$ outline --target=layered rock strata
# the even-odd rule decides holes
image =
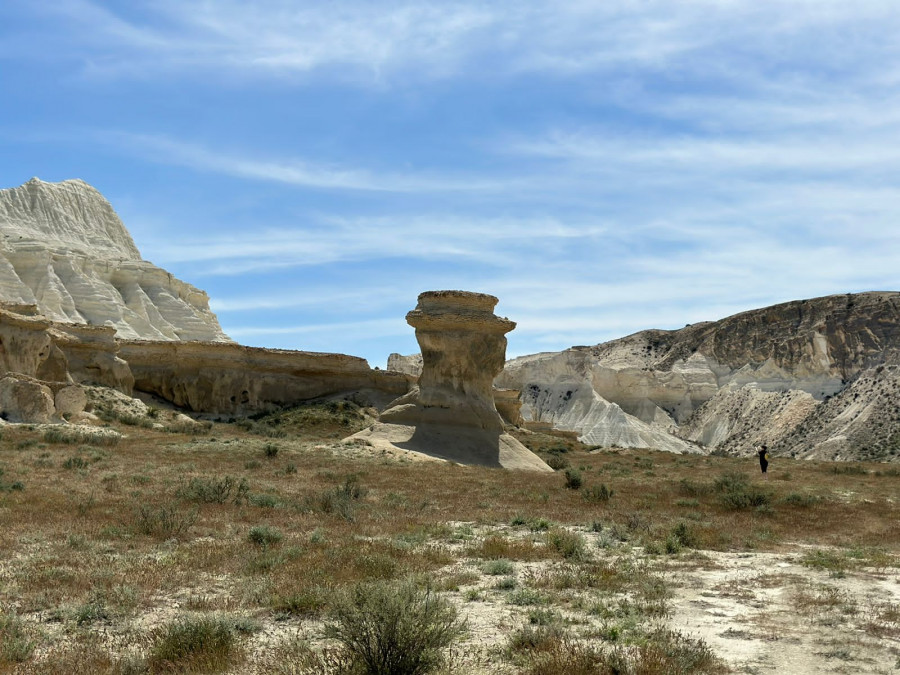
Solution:
[[[584,442],[628,447],[643,446],[675,450],[698,448],[738,454],[749,453],[758,443],[767,443],[774,452],[821,458],[854,457],[897,459],[900,453],[900,406],[894,411],[889,395],[895,385],[891,369],[877,367],[900,363],[900,292],[872,292],[794,301],[672,331],[650,330],[592,347],[574,347],[563,352],[539,354],[512,360],[497,379],[497,385],[522,389],[524,419],[549,422],[557,428],[577,431]]]
[[[377,408],[408,391],[412,377],[371,369],[364,359],[346,355],[257,348],[225,343],[121,341],[119,353],[130,367],[136,390],[153,394],[188,410],[235,416],[276,409],[311,399],[344,392],[357,392]]]
[[[495,406],[492,381],[504,366],[506,345],[505,334],[515,327],[515,322],[494,315],[493,309],[498,301],[495,296],[461,291],[433,291],[420,294],[416,308],[407,314],[407,322],[414,328],[422,353],[423,368],[417,384],[404,396],[395,401],[380,415],[379,423],[351,438],[365,440],[376,447],[399,449],[460,463],[542,471],[551,471],[539,458],[504,431],[504,424]]]
[[[4,303],[0,308],[0,418],[13,422],[45,423],[62,421],[62,416],[76,415],[84,410],[87,400],[82,388],[75,383],[69,373],[67,359],[57,342],[58,333],[54,331],[54,324],[36,313],[34,305],[19,305]]]
[[[53,322],[112,327],[117,337],[131,339],[229,341],[208,305],[208,297],[203,291],[177,279],[164,270],[142,259],[130,235],[109,203],[99,192],[83,181],[77,180],[49,183],[34,178],[18,188],[0,190],[0,299],[9,302],[35,305],[40,314]]]

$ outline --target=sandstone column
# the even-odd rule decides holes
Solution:
[[[407,322],[414,327],[423,358],[423,369],[416,388],[380,417],[383,422],[447,424],[497,431],[503,430],[503,424],[494,404],[492,381],[501,371],[505,362],[506,341],[505,334],[515,328],[515,322],[493,315],[493,309],[499,299],[490,295],[461,291],[431,291],[419,294],[417,307],[406,315]]]
[[[492,382],[505,366],[506,334],[516,326],[515,322],[494,315],[493,309],[499,300],[494,296],[464,291],[429,291],[419,295],[417,307],[406,315],[407,322],[414,327],[423,358],[423,368],[418,383],[409,393],[393,402],[380,416],[378,424],[350,438],[367,440],[368,444],[386,451],[402,451],[461,463],[550,472],[549,467],[514,438],[504,432],[503,422],[495,406]]]

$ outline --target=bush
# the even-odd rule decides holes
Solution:
[[[803,494],[794,492],[787,495],[781,500],[784,505],[802,508],[808,508],[816,505],[825,500],[821,497],[816,495]]]
[[[266,457],[271,459],[277,457],[279,450],[279,446],[275,444],[271,443],[267,443],[263,448],[264,453]]]
[[[681,545],[688,548],[697,548],[699,544],[699,540],[693,528],[686,523],[682,522],[674,527],[671,535]]]
[[[156,669],[183,672],[191,670],[208,671],[226,669],[235,662],[240,653],[234,622],[222,617],[210,616],[186,616],[178,619],[158,629],[154,635],[149,657],[150,662]]]
[[[552,455],[544,461],[549,467],[555,471],[558,471],[566,468],[570,466],[569,462],[566,458],[556,455]]]
[[[359,584],[337,602],[324,629],[325,638],[337,640],[352,664],[357,670],[372,675],[417,675],[432,672],[444,663],[443,650],[451,645],[465,630],[464,623],[458,620],[455,608],[447,601],[437,596],[429,589],[423,589],[410,582],[396,583]]]
[[[505,559],[497,559],[495,560],[490,560],[483,565],[483,570],[485,574],[496,576],[508,575],[513,573],[514,567],[510,561]]]
[[[146,535],[155,536],[166,539],[178,536],[185,532],[197,521],[197,511],[184,512],[172,506],[164,506],[156,508],[149,505],[140,505],[136,515],[136,527],[139,532]]]
[[[572,468],[565,469],[565,487],[571,489],[581,489],[583,482],[582,474],[579,470]]]
[[[235,504],[240,504],[248,500],[249,490],[249,485],[246,478],[237,479],[230,476],[226,476],[222,478],[206,478],[196,477],[192,479],[178,490],[177,495],[182,498],[203,503],[215,503],[222,504],[230,501]]]
[[[518,653],[525,652],[547,652],[557,647],[566,637],[565,631],[559,626],[552,623],[538,623],[534,625],[526,625],[510,635],[507,641],[506,651],[508,656],[513,657]]]
[[[79,456],[74,456],[68,458],[63,462],[62,467],[69,470],[86,468],[90,462]]]
[[[553,529],[548,532],[546,536],[546,541],[548,546],[562,557],[569,560],[582,560],[586,557],[584,540],[581,535],[562,529]]]
[[[0,610],[0,665],[15,663],[22,663],[30,658],[34,650],[35,645],[33,641],[29,639],[21,620],[13,613]]]
[[[360,485],[356,476],[348,476],[343,484],[332,489],[315,496],[307,497],[304,504],[311,510],[337,515],[345,520],[352,521],[356,504],[365,496],[366,492]]]
[[[606,486],[604,483],[599,485],[593,485],[585,489],[581,492],[583,498],[587,501],[597,503],[603,503],[608,502],[610,498],[614,495],[614,491]]]
[[[752,508],[765,508],[771,506],[772,495],[758,487],[750,484],[749,477],[745,473],[729,472],[718,477],[714,484],[714,488],[719,494],[719,501],[726,508],[733,510],[742,510]]]
[[[751,508],[758,508],[770,506],[772,500],[770,494],[754,486],[747,486],[742,489],[737,489],[726,492],[720,495],[720,501],[726,508],[734,510],[741,510]]]
[[[264,494],[251,494],[249,497],[249,503],[254,506],[261,508],[274,508],[278,506],[278,500],[274,495]]]
[[[248,536],[249,541],[253,544],[263,546],[273,545],[279,543],[283,537],[282,533],[278,529],[265,526],[255,526],[250,529]]]

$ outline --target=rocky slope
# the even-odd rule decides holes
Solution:
[[[574,347],[563,352],[532,355],[510,361],[495,383],[499,386],[522,390],[524,418],[551,423],[561,429],[576,431],[585,442],[682,450],[692,446],[734,454],[749,453],[759,443],[768,443],[775,454],[840,459],[900,459],[900,299],[900,292],[871,292],[795,301],[673,331],[650,330],[592,347]]]
[[[35,178],[17,188],[0,190],[0,300],[21,305],[35,305],[38,312],[49,320],[62,323],[113,327],[117,337],[129,339],[229,341],[208,305],[208,297],[204,292],[175,278],[164,270],[142,259],[130,235],[107,200],[95,189],[79,179],[50,184]]]

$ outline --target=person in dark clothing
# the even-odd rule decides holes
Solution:
[[[761,445],[758,454],[760,465],[761,471],[765,479],[768,480],[767,468],[769,463],[769,456],[766,445]]]

